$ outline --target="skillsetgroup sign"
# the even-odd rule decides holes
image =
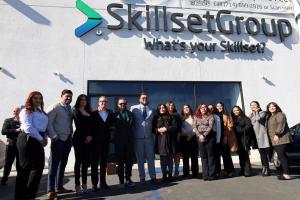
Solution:
[[[205,2],[210,4],[216,1],[208,0],[189,0],[185,1],[175,0],[171,1],[163,0],[151,0],[153,1],[139,0],[134,4],[130,4],[136,2],[132,0],[124,0],[125,3],[108,3],[106,10],[107,14],[114,18],[114,23],[108,22],[107,29],[114,30],[127,29],[129,30],[167,32],[180,33],[187,31],[193,34],[214,34],[218,32],[225,35],[234,35],[247,34],[251,36],[262,34],[266,37],[278,37],[282,43],[292,34],[293,30],[290,21],[284,18],[267,18],[245,17],[241,15],[233,14],[231,10],[221,9],[214,11],[206,8],[205,11],[197,12],[197,9],[202,8],[199,2]],[[223,52],[256,53],[264,53],[266,45],[263,41],[255,44],[250,44],[239,41],[230,41],[222,40],[219,44],[207,42],[189,42],[176,40],[170,41],[163,41],[158,38],[152,38],[151,40],[144,38],[145,49],[149,50],[182,51],[190,50],[191,54],[197,51],[208,51],[213,52],[219,49]],[[86,22],[75,30],[75,36],[81,37],[88,32],[97,26],[102,23],[102,16],[94,9],[93,9],[81,0],[77,0],[76,7],[84,13],[88,18]],[[245,6],[245,1],[231,0],[227,0],[223,1],[219,0],[219,3],[226,2],[232,6],[240,4],[253,11],[249,3],[253,1],[260,5],[267,5],[267,2],[272,2],[273,8],[277,4],[278,12],[288,13],[289,9],[293,9],[292,5],[289,0],[248,0],[248,6]],[[188,14],[181,13],[179,9],[169,11],[169,6],[175,7],[182,6],[184,1],[186,5],[195,5],[196,9],[191,9]],[[138,3],[139,10],[135,9]],[[157,5],[152,5],[156,2]],[[268,7],[269,11],[272,8]]]

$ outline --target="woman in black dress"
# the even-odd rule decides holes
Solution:
[[[75,178],[75,190],[77,194],[83,193],[87,193],[87,172],[89,164],[89,157],[90,159],[89,150],[90,144],[92,140],[91,123],[90,113],[91,113],[89,104],[88,103],[88,99],[86,95],[82,94],[77,97],[75,106],[73,108],[73,115],[76,129],[73,135],[72,139],[75,155],[75,164],[74,168]],[[80,169],[81,167],[82,185],[80,188]]]
[[[176,120],[169,115],[171,114],[168,113],[166,105],[162,104],[159,104],[157,108],[157,116],[154,125],[156,135],[155,142],[155,153],[160,155],[160,160],[161,168],[163,176],[163,181],[166,181],[171,179],[172,178],[173,166],[173,161],[172,156],[173,156],[175,152],[175,148],[174,143],[172,140],[173,136],[176,132],[177,128],[176,124]]]

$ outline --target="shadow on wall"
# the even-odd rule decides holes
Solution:
[[[4,0],[4,2],[5,2],[14,8],[27,17],[36,23],[49,26],[51,23],[49,20],[38,12],[36,11],[26,4],[19,0]]]

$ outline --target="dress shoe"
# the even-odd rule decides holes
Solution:
[[[49,200],[55,200],[57,198],[57,194],[53,191],[49,192],[48,192],[47,196]]]
[[[106,183],[102,183],[101,185],[100,183],[100,189],[110,189],[110,188]]]
[[[156,178],[152,178],[150,182],[152,182],[150,183],[155,185],[158,184],[158,180]]]
[[[55,190],[55,191],[57,194],[70,193],[74,191],[70,189],[60,188],[58,189]]]
[[[141,185],[146,185],[146,183],[145,179],[141,179],[140,182]]]

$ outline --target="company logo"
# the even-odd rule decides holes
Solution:
[[[78,37],[80,37],[84,35],[93,29],[97,26],[102,23],[102,16],[97,12],[86,4],[81,0],[77,0],[76,3],[76,8],[78,9],[85,14],[88,18],[86,22],[77,28],[75,30],[75,35]]]

